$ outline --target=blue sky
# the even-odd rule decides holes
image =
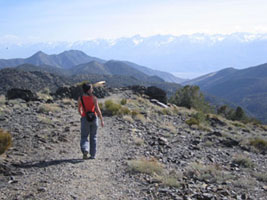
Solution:
[[[170,34],[174,35],[189,34],[198,32],[207,33],[225,33],[242,32],[267,33],[267,0],[0,0],[0,40],[15,42],[27,42],[66,41],[72,41],[102,38],[109,38],[130,37],[137,34],[144,36],[149,36],[157,34]]]

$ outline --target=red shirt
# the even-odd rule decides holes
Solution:
[[[89,111],[94,112],[96,115],[95,109],[94,100],[93,98],[95,97],[91,96],[82,96],[83,102],[84,102],[84,107],[83,107],[82,103],[81,101],[81,106],[83,110],[82,115],[82,117],[85,117],[85,113]],[[85,110],[84,112],[84,108],[85,107]]]

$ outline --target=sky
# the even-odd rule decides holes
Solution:
[[[122,37],[131,37],[138,34],[144,37],[159,34],[168,34],[175,35],[199,33],[217,34],[215,33],[229,34],[235,32],[267,33],[267,0],[0,0],[0,41],[28,43],[55,41],[72,41],[96,39],[114,39]]]

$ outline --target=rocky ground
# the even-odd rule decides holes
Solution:
[[[2,99],[0,114],[0,128],[10,132],[13,138],[13,146],[5,154],[0,157],[0,199],[143,199],[263,199],[267,199],[267,172],[266,146],[257,149],[250,144],[251,139],[259,137],[266,141],[266,126],[246,125],[225,120],[218,117],[210,116],[207,124],[189,126],[186,122],[194,112],[183,108],[175,108],[163,109],[136,95],[129,91],[122,91],[118,90],[109,97],[99,101],[104,102],[108,99],[119,102],[122,98],[127,100],[124,106],[136,114],[104,116],[105,128],[99,128],[98,137],[98,149],[97,160],[82,160],[79,147],[80,131],[80,118],[78,114],[75,101],[66,99],[53,101],[54,103],[46,104],[39,101],[27,103],[19,99],[6,102]]]

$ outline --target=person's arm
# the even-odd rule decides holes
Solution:
[[[100,118],[101,122],[101,125],[103,128],[104,124],[104,123],[101,111],[99,107],[98,101],[96,97],[92,98],[94,99],[95,108],[98,116]]]
[[[78,99],[78,104],[77,108],[78,106],[78,111],[81,116],[83,112],[82,105],[80,97]]]

